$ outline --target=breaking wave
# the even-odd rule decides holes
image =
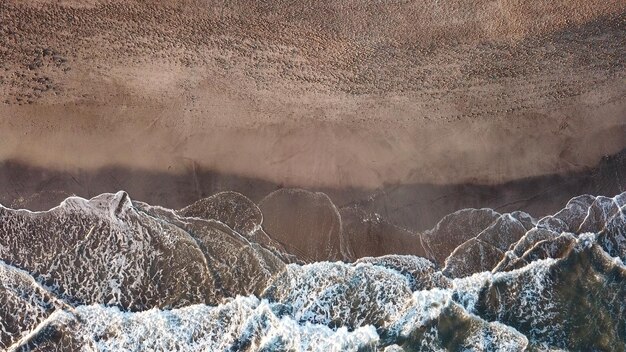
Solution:
[[[446,216],[432,229],[418,234],[394,226],[378,216],[353,207],[338,209],[326,195],[299,190],[282,190],[269,195],[258,206],[240,193],[223,192],[176,211],[131,200],[127,193],[104,194],[89,200],[71,197],[57,207],[41,213],[0,207],[0,348],[16,351],[145,351],[203,351],[212,350],[285,351],[444,351],[448,350],[537,351],[567,350],[626,351],[626,192],[613,198],[585,195],[571,199],[559,213],[539,219],[522,212],[501,214],[489,209],[464,209]]]

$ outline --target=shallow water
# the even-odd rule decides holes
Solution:
[[[314,248],[297,242],[297,222],[273,214],[269,228],[263,204],[260,208],[241,194],[227,193],[207,198],[178,211],[134,201],[124,192],[101,195],[90,200],[75,197],[44,213],[0,207],[0,297],[4,305],[0,313],[0,344],[7,350],[195,351],[218,350],[274,351],[279,350],[341,351],[488,350],[496,351],[547,350],[625,351],[626,347],[626,266],[626,192],[613,198],[586,196],[575,197],[554,215],[537,220],[522,212],[500,214],[488,209],[465,209],[446,216],[432,230],[406,236],[420,244],[413,254],[355,258],[352,246],[359,243],[359,231],[349,231],[338,212],[326,212],[330,199],[303,191],[282,191],[282,196],[298,198],[290,212],[308,223],[321,216],[326,235],[313,238]],[[366,221],[384,221],[378,217]]]

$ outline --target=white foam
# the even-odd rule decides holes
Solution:
[[[80,334],[93,341],[98,350],[105,351],[175,350],[186,351],[201,351],[236,350],[245,347],[251,350],[341,351],[347,350],[352,351],[369,346],[373,346],[380,340],[374,326],[363,326],[349,332],[345,327],[334,330],[324,325],[306,323],[300,324],[288,316],[279,317],[273,312],[274,306],[267,301],[252,297],[238,297],[225,304],[215,307],[196,305],[168,311],[162,311],[157,309],[136,313],[122,312],[115,308],[108,308],[96,305],[77,307],[77,313],[83,324]]]

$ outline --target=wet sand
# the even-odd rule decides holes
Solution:
[[[444,216],[459,209],[488,207],[500,212],[524,211],[538,217],[555,212],[572,197],[583,194],[592,194],[610,196],[626,191],[626,149],[619,154],[605,158],[597,166],[582,171],[533,177],[497,184],[483,184],[467,183],[443,185],[422,183],[406,184],[390,184],[374,189],[351,187],[330,188],[326,187],[308,188],[328,195],[338,208],[357,207],[368,214],[377,213],[393,224],[412,231],[420,231],[431,228]],[[217,172],[189,162],[185,173],[171,173],[120,167],[109,167],[93,170],[76,168],[63,171],[32,166],[14,161],[7,161],[0,164],[0,189],[7,190],[0,195],[0,204],[16,208],[25,208],[35,210],[47,210],[57,205],[68,196],[73,195],[89,198],[105,192],[125,190],[135,199],[175,209],[184,207],[198,200],[223,191],[237,191],[249,197],[257,204],[269,193],[289,186],[264,180]]]

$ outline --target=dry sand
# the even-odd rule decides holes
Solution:
[[[0,5],[0,158],[60,171],[81,169],[87,172],[112,167],[177,174],[187,173],[190,164],[219,173],[264,180],[284,186],[374,189],[385,185],[478,183],[496,184],[533,176],[578,171],[597,164],[602,157],[626,148],[626,38],[624,1],[392,1],[244,2],[232,1],[5,1]]]

